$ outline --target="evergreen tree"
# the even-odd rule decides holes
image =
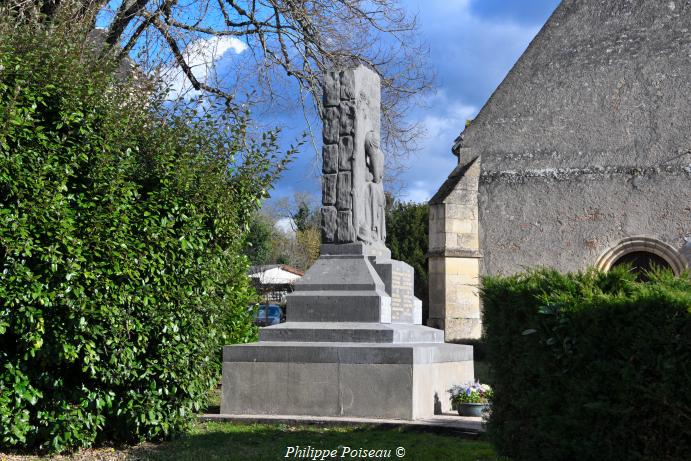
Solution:
[[[392,258],[406,262],[415,269],[415,296],[421,299],[423,304],[423,324],[428,316],[428,272],[427,259],[429,226],[428,221],[428,207],[427,203],[399,202],[387,199],[388,206],[386,220],[387,233],[386,242],[392,253]]]

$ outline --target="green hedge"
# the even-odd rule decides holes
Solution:
[[[209,117],[196,110],[170,113],[155,94],[145,92],[145,84],[115,74],[112,62],[96,59],[77,24],[15,25],[10,18],[0,18],[0,345],[0,447],[60,451],[105,441],[133,441],[162,438],[184,429],[205,402],[207,391],[218,382],[221,345],[252,340],[257,335],[246,307],[254,297],[246,275],[248,262],[240,253],[250,216],[283,163],[276,156],[275,137],[272,133],[255,143],[248,136],[244,119]]]
[[[511,277],[488,277],[484,279],[482,293],[488,357],[492,367],[495,396],[488,426],[489,435],[500,452],[516,460],[687,460],[691,449],[691,302],[691,283],[687,277],[676,278],[666,273],[654,274],[650,283],[638,283],[624,269],[603,273],[594,271],[565,275],[549,270],[539,270]]]

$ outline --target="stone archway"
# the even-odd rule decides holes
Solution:
[[[599,257],[596,266],[599,270],[607,271],[616,265],[625,262],[633,263],[635,265],[639,265],[644,268],[653,264],[667,266],[673,271],[675,275],[679,275],[686,269],[687,264],[678,251],[670,245],[652,237],[644,236],[636,236],[623,239],[613,246]]]

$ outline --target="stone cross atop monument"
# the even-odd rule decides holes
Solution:
[[[383,187],[384,158],[380,148],[380,78],[375,72],[363,66],[352,69],[327,72],[324,81],[322,206],[321,222],[322,244],[350,244],[359,242],[363,244],[383,247],[385,239],[385,199]]]

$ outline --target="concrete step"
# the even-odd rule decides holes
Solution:
[[[444,331],[420,325],[404,324],[392,324],[345,322],[288,322],[260,329],[260,341],[297,342],[386,343],[394,344],[411,343],[444,343]]]
[[[384,419],[349,417],[325,417],[294,415],[253,415],[219,414],[215,413],[198,415],[200,420],[207,421],[226,422],[240,424],[276,424],[334,426],[374,426],[382,428],[407,428],[421,430],[433,430],[437,432],[450,432],[468,436],[477,436],[486,430],[481,417],[469,417],[459,416],[454,413],[449,412],[419,419],[411,420]]]

